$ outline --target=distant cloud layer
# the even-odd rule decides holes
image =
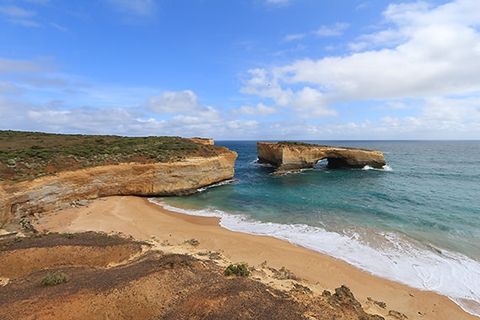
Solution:
[[[458,0],[436,5],[421,1],[389,4],[359,35],[357,26],[343,16],[332,22],[315,21],[304,28],[293,26],[262,38],[256,35],[232,37],[219,21],[208,20],[213,31],[206,38],[189,37],[190,29],[178,40],[172,30],[156,24],[131,29],[116,21],[149,21],[164,10],[159,0],[100,0],[95,8],[102,8],[122,29],[115,51],[106,51],[112,46],[106,37],[92,37],[93,45],[87,48],[63,45],[59,48],[88,69],[74,74],[70,70],[69,62],[48,54],[50,49],[32,41],[41,48],[29,56],[22,46],[15,50],[22,52],[7,56],[4,48],[0,55],[0,129],[9,128],[27,130],[135,135],[169,135],[213,137],[219,139],[306,139],[320,137],[327,139],[360,139],[473,138],[480,136],[480,0]],[[54,46],[61,35],[68,40],[79,39],[79,29],[90,24],[92,16],[81,16],[83,6],[79,4],[77,24],[68,24],[71,12],[63,19],[47,19],[45,14],[59,1],[39,0],[8,1],[0,6],[0,23],[11,32],[22,30],[48,33],[54,39],[47,45]],[[274,0],[255,0],[243,5],[253,7],[256,14],[282,11],[285,15],[302,1]],[[213,56],[212,39],[231,40],[228,45],[232,58],[225,54],[193,61],[201,50]],[[104,57],[103,63],[112,67],[98,78],[95,73],[103,64],[93,65],[83,56],[88,49]],[[145,47],[119,47],[126,38]],[[148,51],[159,57],[156,63],[142,60]],[[164,32],[157,44],[142,38]],[[192,74],[201,79],[184,86],[184,79]],[[351,9],[367,11],[370,3],[364,2]],[[226,73],[220,80],[213,73],[214,67]],[[214,93],[202,86],[202,81],[213,83]],[[145,70],[141,76],[129,76],[140,69]],[[264,54],[273,46],[275,54]],[[175,40],[168,46],[163,43],[171,38]],[[162,74],[170,65],[174,65],[169,73]],[[129,75],[116,82],[116,76]]]
[[[328,37],[329,36],[339,36],[349,27],[349,23],[342,23],[338,22],[331,26],[322,25],[315,33],[315,35]]]
[[[400,123],[412,126],[434,125],[432,121],[443,121],[446,130],[465,122],[478,129],[472,122],[480,120],[479,107],[474,107],[477,102],[480,106],[480,35],[478,29],[480,22],[480,2],[471,0],[460,0],[431,9],[426,3],[395,4],[389,5],[383,15],[390,28],[375,33],[362,35],[353,47],[362,47],[367,49],[346,56],[328,57],[317,60],[306,58],[285,65],[262,69],[250,69],[251,77],[242,88],[242,92],[272,99],[275,103],[312,116],[320,117],[337,115],[335,104],[359,100],[398,101],[405,99],[420,99],[421,118],[387,119],[382,120],[398,128]],[[326,36],[338,35],[348,25],[338,24],[331,28],[323,27],[316,33]],[[388,108],[389,103],[383,105]]]

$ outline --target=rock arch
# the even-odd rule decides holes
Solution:
[[[382,168],[387,163],[381,151],[353,148],[334,147],[295,142],[281,142],[277,143],[269,142],[257,142],[258,160],[261,163],[268,163],[278,168],[277,173],[281,173],[314,167],[319,160],[328,159],[328,167],[333,168],[362,168],[366,166],[370,166],[374,168]]]

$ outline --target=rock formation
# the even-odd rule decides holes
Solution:
[[[387,163],[382,152],[374,150],[325,146],[294,142],[282,142],[278,143],[264,142],[257,142],[258,158],[259,163],[268,163],[278,168],[277,173],[283,173],[302,169],[311,168],[320,160],[324,159],[328,159],[328,167],[333,168],[362,168],[366,166],[370,166],[374,168],[381,168]]]
[[[214,140],[210,138],[186,138],[186,140],[189,140],[197,144],[212,145],[214,145]]]
[[[18,220],[29,215],[46,211],[64,208],[81,200],[88,200],[106,196],[119,195],[161,196],[193,194],[199,188],[230,179],[234,176],[234,164],[238,154],[225,148],[215,156],[203,157],[189,157],[181,161],[164,163],[121,163],[117,165],[109,165],[93,167],[79,170],[60,172],[53,176],[47,176],[28,181],[17,183],[6,183],[0,184],[0,225],[12,219]]]

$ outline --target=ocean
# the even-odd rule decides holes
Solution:
[[[434,291],[450,298],[468,312],[480,316],[480,141],[303,141],[324,145],[373,149],[383,151],[388,165],[382,170],[368,168],[331,170],[321,160],[314,169],[280,176],[270,175],[275,169],[257,163],[256,141],[218,141],[215,145],[223,145],[239,154],[235,167],[235,176],[232,181],[200,190],[197,194],[186,197],[168,197],[156,199],[169,209],[187,214],[220,217],[222,226],[228,229],[245,233],[272,236],[339,259],[377,276],[399,282],[418,289]]]

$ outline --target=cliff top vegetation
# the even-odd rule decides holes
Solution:
[[[143,137],[127,137],[108,135],[85,135],[55,134],[35,132],[7,131],[0,130],[0,181],[21,181],[30,180],[41,176],[54,174],[61,171],[81,169],[95,166],[133,162],[140,163],[172,162],[195,156],[208,157],[222,153],[226,148],[207,144],[202,144],[190,139],[178,137],[155,136]]]
[[[294,146],[315,146],[315,144],[307,143],[303,142],[291,141],[279,141],[278,143],[279,145]]]

